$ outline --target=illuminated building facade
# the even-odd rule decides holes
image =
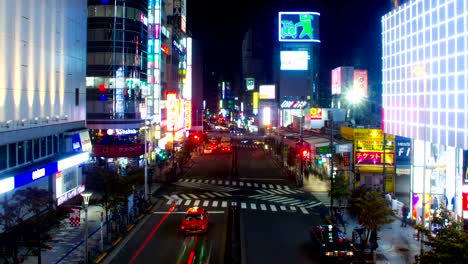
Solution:
[[[468,199],[461,199],[468,196],[467,158],[468,144],[468,55],[466,51],[468,44],[468,2],[461,0],[433,1],[415,0],[399,6],[382,18],[383,101],[384,132],[410,140],[401,144],[401,151],[397,148],[396,155],[410,155],[409,162],[402,164],[396,163],[396,178],[407,179],[408,185],[395,185],[396,192],[403,190],[410,193],[413,217],[421,216],[424,199],[426,208],[430,208],[435,200],[448,202],[447,207],[458,215],[468,219]],[[411,151],[406,151],[409,146]]]
[[[0,199],[8,204],[15,191],[31,187],[50,191],[58,206],[79,195],[85,188],[81,165],[88,160],[91,145],[89,139],[89,134],[85,127],[86,102],[85,97],[86,47],[86,1],[38,1],[19,0],[0,2],[0,72]],[[3,206],[0,206],[0,213],[4,213]]]
[[[148,94],[147,55],[148,35],[147,31],[148,19],[148,0],[88,0],[88,24],[86,84],[86,99],[87,103],[86,116],[86,122],[91,134],[91,138],[94,144],[93,153],[98,161],[110,160],[101,158],[112,158],[116,166],[126,167],[129,162],[136,162],[144,152],[143,136],[139,129],[143,126],[148,109],[145,98]],[[120,134],[111,132],[118,131],[126,131]]]

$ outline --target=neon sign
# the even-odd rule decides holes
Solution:
[[[320,42],[319,35],[319,18],[320,14],[316,12],[279,12],[279,31],[278,33],[280,42],[284,41],[295,42]]]
[[[280,106],[283,109],[301,109],[306,107],[307,105],[307,101],[303,101],[289,100],[283,100]]]

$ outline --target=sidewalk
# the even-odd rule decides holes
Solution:
[[[414,229],[409,223],[407,227],[401,227],[401,219],[396,217],[394,222],[383,226],[378,233],[379,240],[378,241],[379,246],[376,251],[377,259],[377,263],[389,263],[393,264],[404,263],[413,263],[415,260],[415,255],[419,254],[420,246],[420,241],[414,240]],[[313,176],[311,176],[304,180],[304,187],[301,189],[312,194],[326,206],[330,204],[328,194],[329,184],[320,180]],[[352,218],[346,210],[344,216],[344,220],[346,223],[346,235],[348,239],[352,240],[352,233],[353,229],[360,226],[357,221],[357,219]]]
[[[59,227],[53,229],[49,232],[52,237],[52,242],[46,243],[52,248],[41,252],[41,257],[42,263],[59,264],[84,263],[84,252],[85,214],[84,210],[80,210],[81,217],[80,226],[70,226],[68,218],[62,220]],[[105,219],[105,212],[104,208],[98,205],[92,205],[93,199],[91,198],[90,204],[88,210],[88,249],[90,253],[90,263],[95,263],[93,257],[101,255],[101,212],[103,212]],[[31,264],[38,263],[38,256],[28,256],[23,263]],[[152,193],[156,192],[160,187],[160,184],[153,183],[151,186]],[[103,237],[105,242],[108,239],[106,235],[106,227],[103,222]],[[104,250],[110,246],[105,243]]]

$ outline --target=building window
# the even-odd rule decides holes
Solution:
[[[53,136],[53,141],[54,153],[58,153],[59,152],[58,149],[59,151],[58,136],[56,135]]]
[[[40,148],[41,152],[40,150],[40,155],[41,157],[45,157],[46,155],[47,146],[47,142],[46,137],[41,137],[40,140],[40,146],[41,144]]]
[[[8,167],[12,168],[16,166],[17,164],[17,148],[16,143],[11,143],[13,144],[8,144]]]
[[[33,159],[36,160],[40,158],[40,140],[38,138],[34,138],[36,139],[33,139],[33,152],[34,154]]]
[[[33,153],[32,140],[28,140],[26,141],[25,142],[25,148],[26,158],[26,162],[30,163],[33,159]]]
[[[25,142],[18,142],[18,149],[17,147],[18,155],[18,165],[21,165],[25,163]]]
[[[0,171],[3,170],[5,170],[7,167],[7,146],[5,145],[1,145],[0,148]]]
[[[53,149],[52,144],[53,144],[52,140],[52,136],[47,136],[47,156],[49,156],[53,154]]]

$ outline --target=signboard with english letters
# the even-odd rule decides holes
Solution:
[[[412,149],[412,143],[411,138],[401,137],[402,136],[397,136],[395,137],[396,145],[396,150],[395,148],[396,156],[396,164],[397,166],[406,165],[411,165],[412,153],[411,155]]]
[[[280,108],[283,109],[303,109],[307,107],[308,103],[307,101],[303,100],[283,100],[280,105]]]

